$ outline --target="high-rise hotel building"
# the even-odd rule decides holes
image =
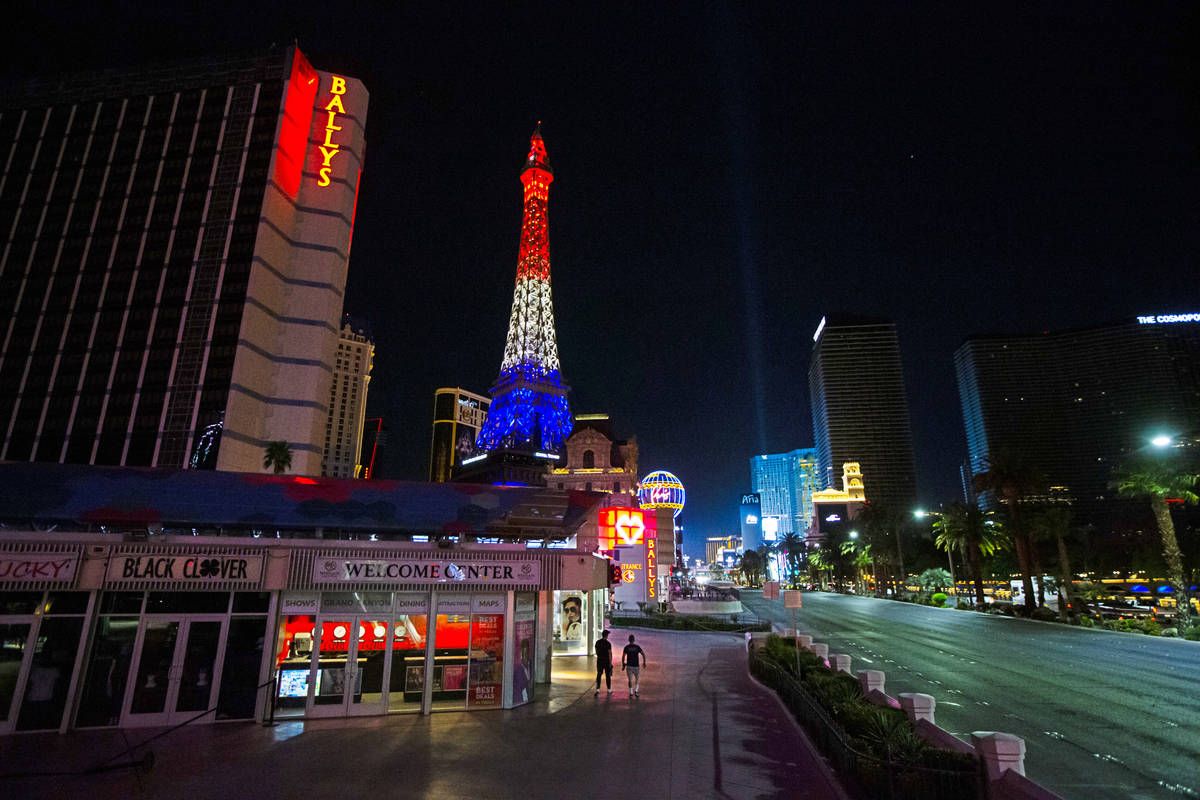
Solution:
[[[1130,453],[1149,446],[1151,438],[1161,435],[1195,437],[1200,433],[1200,315],[1154,315],[1102,326],[1037,334],[972,336],[956,350],[954,358],[972,473],[986,472],[988,456],[1000,452],[1014,452],[1040,471],[1058,496],[1071,499],[1080,518],[1098,522],[1113,499],[1107,485],[1112,471]]]
[[[760,496],[763,518],[778,517],[778,534],[796,533],[803,536],[808,528],[813,515],[812,494],[818,490],[818,461],[816,448],[804,448],[783,453],[758,455],[750,459],[752,491]]]
[[[856,462],[871,481],[866,500],[898,509],[911,509],[916,500],[915,468],[908,407],[903,381],[899,344],[894,323],[885,320],[830,316],[822,319],[815,333],[809,375],[814,430],[821,489],[838,488],[843,463]]]
[[[362,452],[367,396],[374,353],[374,344],[364,331],[357,331],[347,322],[340,332],[334,364],[333,380],[329,397],[329,417],[325,433],[323,475],[336,478],[358,478],[362,476]]]
[[[316,69],[291,45],[254,55],[34,83],[0,91],[0,399],[0,460],[210,468],[260,472],[266,442],[290,442],[295,474],[319,475],[364,142],[368,93],[357,79]]]
[[[435,391],[429,476],[430,482],[444,482],[452,480],[460,471],[464,461],[478,456],[476,441],[486,419],[491,400],[487,397],[458,388],[440,388]]]

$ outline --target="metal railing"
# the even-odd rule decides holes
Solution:
[[[985,768],[981,760],[976,759],[972,767],[964,769],[937,768],[883,759],[861,751],[850,743],[842,730],[821,705],[807,692],[799,681],[779,666],[752,649],[750,655],[750,671],[758,680],[778,693],[837,773],[847,781],[847,790],[856,796],[873,800],[962,800],[969,798],[988,799],[988,789]]]

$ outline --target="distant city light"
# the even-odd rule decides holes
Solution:
[[[826,324],[826,318],[823,316],[819,323],[818,327],[813,335],[813,340],[815,343],[818,339]]]

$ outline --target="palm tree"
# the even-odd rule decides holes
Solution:
[[[1200,499],[1194,490],[1199,476],[1183,471],[1168,460],[1141,456],[1131,460],[1115,471],[1110,485],[1122,496],[1134,498],[1148,498],[1155,518],[1161,541],[1168,579],[1175,591],[1177,626],[1182,629],[1189,627],[1191,610],[1187,583],[1184,578],[1181,555],[1167,498],[1182,500],[1185,504],[1196,504]]]
[[[850,557],[850,564],[854,569],[854,578],[857,591],[860,595],[865,595],[865,571],[872,563],[871,544],[860,544],[858,540],[848,540],[841,543],[839,547],[841,554]]]
[[[784,555],[788,571],[789,581],[794,589],[797,575],[799,570],[800,560],[805,548],[804,538],[795,532],[788,532],[779,536],[774,545],[775,551]]]
[[[1051,505],[1038,511],[1033,520],[1033,525],[1045,538],[1053,538],[1056,542],[1059,558],[1060,575],[1059,579],[1065,593],[1066,606],[1070,608],[1070,616],[1074,617],[1078,616],[1073,583],[1073,574],[1070,564],[1069,552],[1066,543],[1066,536],[1070,534],[1072,527],[1072,509],[1065,505]],[[1060,618],[1064,619],[1068,618],[1068,610],[1060,605]]]
[[[864,532],[868,542],[876,547],[878,551],[883,551],[893,545],[896,559],[896,597],[902,592],[906,578],[904,562],[903,535],[908,516],[896,510],[884,505],[868,501],[863,505],[855,519]]]
[[[1015,548],[1022,580],[1026,613],[1031,615],[1037,606],[1032,583],[1033,560],[1031,552],[1032,542],[1029,532],[1018,516],[1018,504],[1041,489],[1045,482],[1040,472],[1017,454],[1004,451],[997,451],[986,458],[986,471],[973,476],[977,490],[993,492],[997,499],[1004,503],[1008,511],[1008,526]]]
[[[760,578],[763,567],[763,563],[760,554],[755,550],[746,550],[743,555],[740,562],[740,569],[748,585],[753,586],[757,585],[761,583]]]
[[[1003,533],[999,525],[977,506],[960,503],[955,503],[948,507],[935,521],[933,527],[936,533],[935,546],[948,552],[956,548],[965,554],[969,567],[971,580],[974,585],[976,606],[982,607],[986,604],[982,580],[981,555],[990,556],[1003,547]]]
[[[292,466],[292,455],[290,443],[280,440],[269,442],[264,449],[263,468],[272,468],[275,474],[281,474]]]

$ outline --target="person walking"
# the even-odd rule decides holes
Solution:
[[[640,673],[640,667],[646,663],[646,657],[642,648],[635,643],[635,635],[629,635],[629,643],[624,647],[622,658],[622,668],[627,674],[629,688],[632,696],[639,697]]]
[[[598,696],[600,691],[601,677],[603,676],[607,684],[607,694],[612,695],[611,681],[613,672],[612,645],[608,640],[609,630],[604,630],[600,639],[595,642],[596,664],[597,671],[596,678],[596,688],[593,696]]]

